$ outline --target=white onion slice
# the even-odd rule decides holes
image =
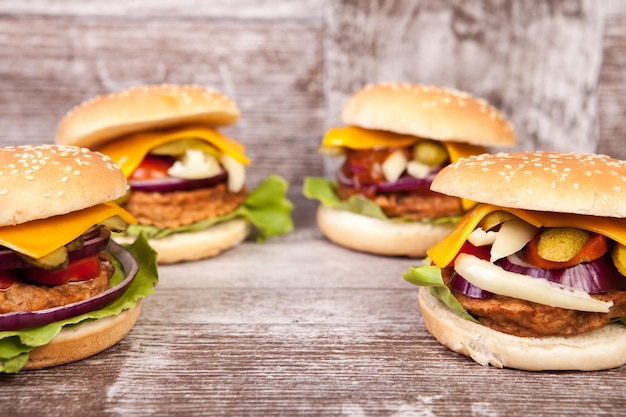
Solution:
[[[551,282],[545,279],[531,277],[512,272],[506,271],[498,266],[469,254],[459,254],[455,261],[455,271],[472,284],[486,291],[498,294],[534,302],[545,305],[581,311],[608,313],[613,303],[594,299],[586,292],[573,288]]]

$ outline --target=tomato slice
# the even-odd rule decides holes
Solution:
[[[16,270],[0,270],[0,291],[4,291],[11,287],[15,282],[19,280],[19,275]]]
[[[524,251],[524,255],[527,261],[538,268],[545,269],[557,269],[571,267],[583,262],[591,262],[603,256],[608,250],[608,242],[605,236],[595,233],[591,233],[590,237],[579,252],[570,260],[562,262],[555,262],[541,258],[538,248],[540,233],[538,233],[527,245]]]
[[[21,270],[24,277],[32,281],[47,285],[58,285],[73,281],[83,281],[95,278],[100,274],[101,270],[100,261],[98,255],[94,255],[70,261],[67,268],[59,270],[47,270],[39,268],[25,268]]]
[[[163,156],[146,155],[142,162],[130,176],[128,180],[143,180],[160,179],[169,177],[167,170],[173,165],[175,160],[174,158]]]
[[[480,259],[489,260],[491,255],[490,256],[491,245],[479,246],[475,246],[471,243],[469,241],[465,241],[457,254],[448,266],[454,266],[454,263],[459,254],[463,253],[468,254],[475,256]]]

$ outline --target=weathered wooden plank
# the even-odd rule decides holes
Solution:
[[[618,158],[626,159],[626,148],[624,141],[626,137],[626,13],[607,18],[603,54],[603,63],[600,81],[600,113],[599,117],[600,133],[600,141],[598,145],[598,152],[605,153]]]
[[[135,19],[148,17],[196,19],[200,18],[239,19],[267,19],[271,20],[284,19],[298,20],[319,19],[323,17],[324,5],[327,0],[301,0],[297,2],[286,0],[218,0],[205,1],[185,0],[173,2],[169,0],[152,0],[148,1],[134,0],[123,1],[71,0],[61,2],[52,0],[6,0],[0,3],[0,14],[60,16],[112,16]]]
[[[595,1],[570,2],[566,1],[505,2],[496,7],[490,1],[415,1],[397,0],[382,2],[333,2],[329,19],[329,41],[326,61],[329,87],[327,125],[338,123],[339,111],[347,96],[366,83],[390,80],[421,82],[458,88],[484,98],[509,115],[519,135],[519,148],[573,151],[593,151],[597,142],[597,86],[602,58],[603,15],[601,6]]]
[[[186,20],[130,21],[86,18],[79,21],[33,17],[0,18],[0,48],[3,52],[0,63],[3,82],[0,86],[0,126],[0,144],[52,142],[57,123],[66,111],[83,100],[97,94],[106,93],[139,84],[169,82],[192,83],[216,87],[235,99],[242,109],[242,120],[226,131],[246,144],[255,168],[249,170],[252,184],[272,172],[277,172],[298,183],[306,173],[321,172],[322,163],[315,153],[322,130],[322,26],[318,23],[274,22],[270,24]]]

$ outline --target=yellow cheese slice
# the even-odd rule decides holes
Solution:
[[[34,258],[39,258],[65,245],[81,235],[92,226],[104,220],[117,215],[130,225],[136,222],[133,216],[117,205],[112,203],[105,203],[81,210],[61,215],[11,226],[0,227],[0,245]]]
[[[427,254],[436,266],[443,268],[453,260],[470,234],[487,214],[499,210],[508,212],[536,227],[573,227],[601,234],[621,244],[626,246],[626,218],[618,218],[602,217],[565,213],[532,211],[510,208],[506,208],[488,204],[480,204],[463,217],[447,237],[428,250]]]
[[[164,131],[143,132],[131,135],[116,141],[109,143],[98,149],[102,153],[108,156],[121,167],[126,177],[131,175],[151,149],[169,142],[184,139],[192,138],[204,140],[214,146],[223,153],[228,155],[239,162],[245,165],[250,165],[250,160],[244,155],[244,146],[240,143],[213,129],[200,126],[189,126],[182,128]]]
[[[370,149],[377,147],[407,147],[412,145],[421,139],[415,136],[398,134],[391,132],[376,130],[365,129],[353,126],[347,126],[345,127],[331,128],[325,135],[322,141],[322,146],[327,147],[345,147],[358,150]]]
[[[459,159],[475,155],[477,155],[488,152],[486,148],[482,146],[468,144],[455,142],[442,142],[449,156],[451,163],[456,163]],[[477,204],[475,201],[466,199],[461,199],[462,204],[462,208],[464,212],[468,211]]]

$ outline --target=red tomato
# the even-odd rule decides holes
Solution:
[[[129,180],[147,180],[165,178],[169,176],[167,172],[169,168],[173,165],[175,159],[168,157],[164,157],[149,155],[147,155],[133,173],[130,175]]]
[[[66,283],[70,281],[83,281],[95,278],[100,275],[101,269],[98,255],[94,255],[75,260],[70,262],[67,268],[59,270],[46,270],[39,268],[28,268],[22,269],[23,275],[29,280],[48,285],[58,285]]]
[[[453,260],[448,266],[454,266],[454,262],[459,254],[464,253],[469,254],[475,256],[480,259],[486,260],[490,260],[490,255],[491,245],[481,246],[475,246],[468,241],[465,241],[461,248]]]
[[[19,279],[19,276],[16,270],[0,270],[0,291],[2,291],[6,290],[14,283]]]

